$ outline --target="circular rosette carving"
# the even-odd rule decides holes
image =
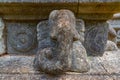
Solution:
[[[107,41],[108,31],[108,27],[106,26],[100,26],[98,27],[93,27],[88,30],[85,35],[85,45],[88,55],[92,55],[90,54],[95,55],[102,55],[104,52]]]
[[[25,28],[18,28],[20,29],[13,32],[15,33],[12,34],[10,43],[14,49],[20,52],[26,52],[34,48],[35,46],[36,40],[34,39],[36,39],[35,35],[36,35],[33,28],[33,31],[31,28],[27,27]]]

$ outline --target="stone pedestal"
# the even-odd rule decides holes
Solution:
[[[85,35],[85,39],[84,44],[87,51],[88,55],[102,55],[104,52],[107,41],[108,35],[108,25],[105,20],[89,20],[91,21],[86,20],[85,23],[86,28]]]
[[[107,52],[106,51],[102,57],[98,56],[99,57],[91,57],[93,56],[88,57],[91,68],[91,70],[87,73],[72,73],[68,72],[62,75],[52,76],[42,73],[35,71],[33,67],[34,56],[11,56],[7,55],[7,56],[0,57],[0,80],[120,80],[120,54],[119,56],[120,51],[119,49],[119,51]]]

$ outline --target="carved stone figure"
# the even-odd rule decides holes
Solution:
[[[76,29],[76,20],[73,13],[71,11],[67,10],[55,10],[50,13],[49,20],[47,21],[40,22],[37,27],[37,31],[38,33],[37,35],[39,44],[38,47],[38,51],[35,58],[34,63],[35,70],[36,69],[42,71],[46,73],[53,74],[58,74],[71,71],[72,72],[86,72],[88,71],[90,67],[87,60],[86,50],[85,49],[82,45],[80,41],[80,36],[77,30]]]
[[[36,51],[37,47],[37,36],[36,31],[37,33],[36,28],[36,24],[34,23],[7,23],[8,38],[7,39],[8,53],[11,54],[18,54],[31,55],[35,54],[37,50]]]
[[[96,21],[98,20],[94,21],[86,21],[86,25],[85,23],[86,27],[85,34],[85,42],[84,40],[85,47],[87,51],[88,56],[89,55],[96,56],[102,56],[105,50],[106,42],[107,44],[108,34],[108,24],[103,20],[104,21],[100,20]]]
[[[5,41],[4,30],[5,26],[3,22],[2,18],[0,18],[0,55],[1,55],[5,53],[6,53],[6,48]]]

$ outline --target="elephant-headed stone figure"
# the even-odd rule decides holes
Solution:
[[[88,63],[86,52],[86,51],[81,42],[80,39],[81,38],[80,35],[76,29],[76,20],[74,15],[71,11],[67,10],[55,10],[51,12],[49,16],[49,20],[43,21],[38,24],[37,29],[38,44],[38,49],[37,53],[35,57],[34,64],[34,68],[42,72],[44,72],[48,74],[52,74],[56,75],[57,74],[61,74],[67,72],[76,72],[80,73],[89,71],[90,67]]]

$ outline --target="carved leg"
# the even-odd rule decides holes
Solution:
[[[85,40],[84,44],[85,42],[85,47],[87,51],[88,55],[95,55],[93,56],[97,55],[95,56],[100,55],[102,55],[104,53],[106,44],[107,43],[108,33],[108,23],[107,25],[106,21],[86,21],[85,25],[86,23],[86,28],[87,28],[85,32]]]

